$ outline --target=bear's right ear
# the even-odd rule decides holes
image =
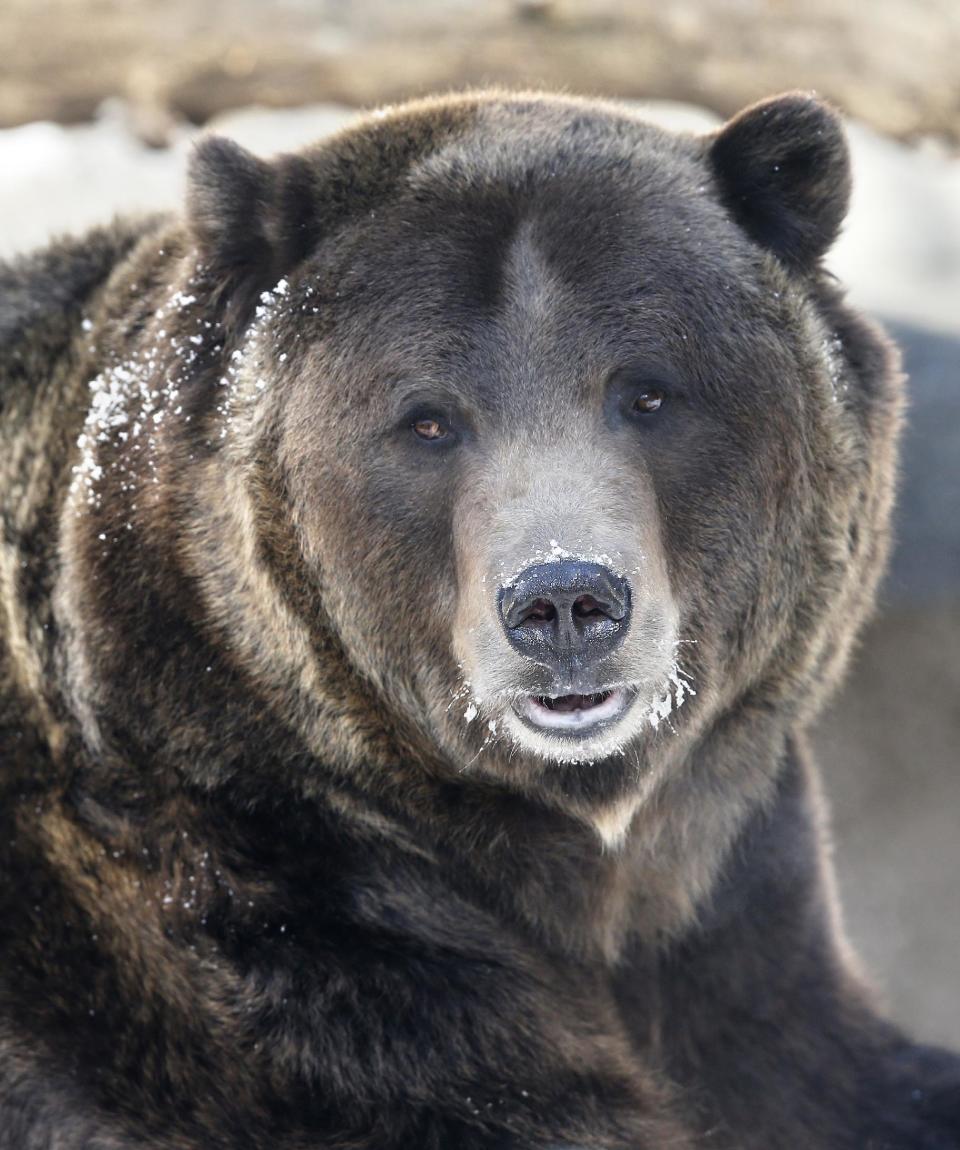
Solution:
[[[271,162],[259,159],[232,141],[219,137],[206,137],[196,145],[189,160],[187,178],[187,223],[203,262],[220,286],[236,319],[240,317],[263,290],[271,286],[306,255],[314,239],[312,183],[306,162],[299,156],[285,156]]]
[[[736,116],[719,131],[710,144],[709,155],[726,206],[737,223],[756,241],[793,266],[803,270],[811,268],[836,239],[847,210],[851,187],[849,154],[839,115],[816,98],[802,93],[792,93],[757,103]]]

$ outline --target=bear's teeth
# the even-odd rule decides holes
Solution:
[[[569,712],[579,710],[585,710],[599,705],[607,699],[612,692],[606,691],[589,694],[572,694],[555,697],[541,696],[537,698],[537,702],[551,711],[560,712]]]

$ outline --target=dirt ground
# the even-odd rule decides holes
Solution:
[[[902,137],[933,135],[960,144],[960,12],[954,0],[708,0],[372,0],[3,0],[0,17],[0,127],[40,119],[68,122],[88,121],[105,96],[121,95],[135,106],[143,137],[160,142],[177,116],[200,124],[224,109],[250,104],[289,106],[320,100],[364,106],[433,90],[495,82],[567,88],[578,92],[688,101],[726,115],[760,96],[795,87],[814,89],[875,128]]]

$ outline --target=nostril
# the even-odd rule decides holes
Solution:
[[[572,610],[574,617],[585,619],[601,617],[609,617],[610,611],[591,595],[582,595],[574,602]]]
[[[521,613],[516,625],[521,626],[527,623],[552,622],[557,618],[557,611],[555,606],[547,600],[541,598],[533,601],[526,610]]]

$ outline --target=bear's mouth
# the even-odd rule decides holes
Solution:
[[[557,733],[579,734],[613,722],[620,717],[631,699],[625,687],[616,687],[587,694],[566,694],[557,696],[541,695],[525,695],[514,705],[518,717],[528,725],[542,731],[546,730]]]

